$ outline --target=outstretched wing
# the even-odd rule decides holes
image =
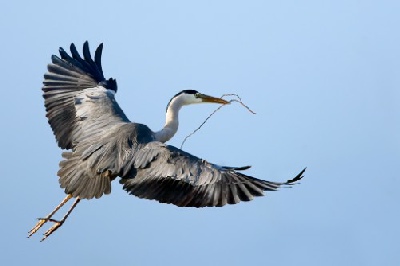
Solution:
[[[135,153],[132,163],[136,170],[136,175],[132,178],[122,178],[120,182],[125,190],[132,194],[141,198],[154,199],[162,203],[170,203],[178,206],[195,207],[220,207],[226,204],[235,204],[241,201],[250,201],[256,196],[262,196],[264,191],[276,191],[280,186],[290,184],[301,179],[305,169],[300,172],[296,177],[283,183],[273,182],[262,180],[242,174],[237,170],[242,170],[249,167],[240,168],[226,167],[215,165],[172,146],[169,146],[159,142],[151,142]]]
[[[59,50],[61,58],[55,55],[52,56],[52,62],[48,66],[48,71],[44,76],[43,96],[45,100],[45,105],[47,113],[48,121],[56,137],[59,147],[63,149],[71,149],[82,139],[88,136],[98,134],[102,127],[110,124],[129,121],[115,100],[114,95],[117,90],[117,85],[114,79],[105,80],[101,64],[102,44],[96,49],[94,61],[91,57],[88,42],[85,42],[83,46],[83,58],[79,55],[74,44],[70,44],[71,56],[61,48]]]

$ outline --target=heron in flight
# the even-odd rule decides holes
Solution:
[[[111,192],[111,182],[119,176],[119,181],[127,192],[140,198],[151,199],[181,207],[221,207],[227,204],[234,204],[244,201],[250,201],[256,196],[262,196],[264,191],[276,191],[280,186],[291,184],[301,179],[305,169],[292,179],[285,182],[272,182],[259,179],[240,173],[250,167],[231,167],[218,165],[199,158],[187,152],[165,143],[172,138],[178,129],[178,113],[183,106],[200,103],[229,104],[226,100],[206,95],[194,90],[184,90],[175,95],[169,102],[166,109],[166,123],[160,131],[153,131],[146,125],[130,121],[116,101],[117,84],[115,79],[104,79],[101,61],[103,45],[98,45],[93,60],[90,52],[88,41],[83,44],[83,59],[73,43],[70,47],[71,56],[63,48],[59,49],[60,57],[53,55],[44,78],[43,94],[48,120],[60,148],[67,151],[63,152],[58,173],[60,186],[67,195],[57,207],[44,218],[39,218],[37,223],[29,232],[28,238],[36,233],[46,222],[54,223],[44,234],[41,242],[63,225],[65,221],[81,199],[99,198]],[[75,201],[61,220],[53,220],[53,215],[72,197]]]

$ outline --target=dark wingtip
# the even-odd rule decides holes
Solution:
[[[99,83],[107,88],[116,92],[117,90],[117,84],[115,79],[110,79],[106,80],[104,77],[102,68],[101,63],[101,59],[103,47],[103,43],[100,43],[95,52],[94,61],[91,55],[88,41],[85,41],[83,45],[83,59],[77,50],[77,49],[74,43],[71,43],[70,48],[71,56],[61,47],[59,49],[60,57],[72,65],[78,68],[89,75],[95,80]]]
[[[83,45],[83,49],[84,53],[87,52],[91,53],[90,52],[89,45],[88,41],[85,41]]]
[[[61,57],[61,59],[67,60],[68,56],[68,55],[62,47],[59,48],[59,53]],[[55,56],[54,54],[53,56]]]
[[[103,43],[100,43],[100,44],[95,51],[95,56],[94,60],[96,65],[97,65],[99,70],[102,75],[103,75],[102,65],[101,63],[101,59],[103,48]]]
[[[102,54],[103,48],[103,43],[100,43],[96,49],[96,51],[94,52],[98,53],[98,56],[100,60]],[[101,63],[100,64],[101,66]]]
[[[115,79],[111,78],[107,79],[109,80],[105,80],[99,83],[101,85],[110,90],[114,90],[112,91],[117,92],[117,83]]]
[[[243,171],[251,168],[251,166],[247,165],[248,166],[236,167],[232,167],[233,170],[238,171]]]
[[[286,185],[293,184],[293,183],[298,181],[302,179],[304,177],[303,174],[305,171],[307,167],[305,167],[299,174],[292,179],[289,180],[284,183]]]
[[[71,43],[70,48],[70,50],[73,56],[78,54],[79,55],[79,53],[77,51],[77,49],[74,43]],[[80,56],[79,57],[80,59]]]

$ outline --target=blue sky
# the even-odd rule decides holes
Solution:
[[[0,52],[3,94],[0,114],[2,123],[1,137],[2,185],[0,196],[2,261],[10,265],[111,265],[248,265],[399,265],[399,219],[400,99],[400,72],[399,1],[337,1],[105,1],[35,1],[6,1],[0,11],[1,48]],[[215,96],[235,92],[258,114],[252,115],[237,104],[222,108],[203,128],[186,142],[184,149],[214,163],[230,165],[253,165],[247,174],[267,180],[283,181],[292,177],[307,165],[306,177],[299,185],[268,194],[251,202],[222,208],[194,209],[177,207],[139,199],[125,193],[115,181],[111,195],[81,203],[63,227],[42,244],[39,235],[26,240],[26,233],[36,222],[35,218],[46,215],[64,196],[56,176],[61,155],[46,119],[40,90],[44,72],[52,54],[74,42],[79,48],[87,39],[93,51],[100,42],[104,42],[103,65],[105,75],[117,79],[119,87],[117,99],[130,120],[145,123],[155,130],[163,126],[165,107],[172,95],[184,89],[194,89]],[[180,130],[170,144],[178,146],[217,106],[199,105],[183,109],[180,116]]]

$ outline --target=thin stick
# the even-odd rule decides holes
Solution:
[[[250,112],[253,114],[257,114],[252,110],[249,107],[243,103],[241,97],[237,94],[224,94],[220,97],[222,98],[228,96],[233,96],[237,97],[237,101],[236,99],[232,99],[228,102],[238,102],[243,106]]]
[[[180,150],[183,146],[187,139],[193,135],[199,130],[200,130],[203,125],[218,111],[223,107],[226,105],[225,103],[225,105],[221,105],[217,108],[201,123],[199,127],[195,129],[195,130],[185,137],[181,144]],[[242,100],[238,94],[224,94],[220,97],[223,98],[229,96],[234,96],[238,99],[233,99],[229,100],[229,103],[236,102],[238,102],[250,112],[253,114],[257,114],[246,105],[242,102]]]

